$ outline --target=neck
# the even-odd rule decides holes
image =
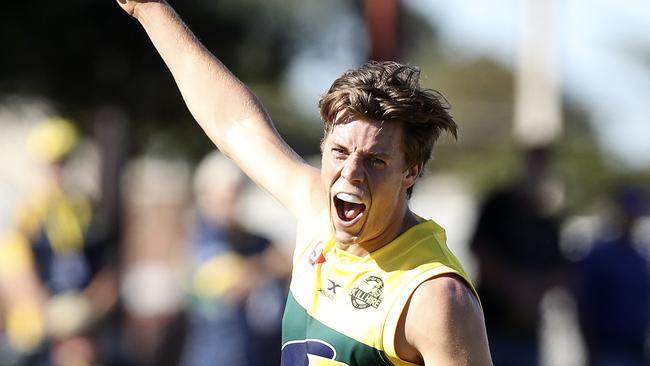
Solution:
[[[402,234],[412,227],[420,223],[414,213],[407,208],[400,224],[395,230],[385,235],[380,236],[364,242],[348,244],[337,242],[336,243],[337,248],[359,257],[365,256],[387,245]]]

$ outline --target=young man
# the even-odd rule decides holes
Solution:
[[[198,41],[164,0],[117,0],[121,7],[140,22],[172,73],[191,113],[219,149],[237,163],[256,183],[269,191],[299,219],[292,283],[283,326],[283,365],[329,364],[336,365],[415,364],[438,365],[491,365],[481,308],[472,285],[458,262],[446,247],[444,231],[434,223],[420,218],[409,210],[407,203],[410,192],[430,155],[433,143],[443,129],[456,133],[456,126],[434,92],[420,90],[417,84],[417,70],[394,63],[370,63],[343,75],[321,100],[321,111],[327,128],[322,145],[322,167],[320,171],[306,164],[280,137],[257,98],[208,51]]]

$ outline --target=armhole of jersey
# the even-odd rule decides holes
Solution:
[[[395,339],[398,323],[407,302],[418,287],[423,283],[428,280],[438,276],[448,274],[457,276],[467,283],[468,280],[460,273],[454,269],[443,265],[422,273],[411,280],[403,289],[389,311],[384,324],[382,338],[383,348],[388,359],[394,366],[410,366],[415,364],[402,359],[397,356],[395,348]],[[469,283],[467,284],[475,294],[473,287]]]

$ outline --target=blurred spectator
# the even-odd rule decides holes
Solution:
[[[479,268],[478,290],[485,313],[488,336],[494,364],[500,366],[526,366],[539,364],[538,330],[540,323],[540,302],[545,292],[551,287],[562,283],[565,262],[559,248],[559,224],[558,211],[562,203],[561,188],[551,169],[551,151],[549,147],[539,147],[526,150],[524,174],[512,184],[495,191],[487,198],[482,207],[471,247],[476,256]]]
[[[130,161],[124,174],[124,246],[122,252],[122,267],[120,288],[125,312],[122,337],[134,365],[178,365],[183,332],[182,322],[177,321],[183,310],[183,252],[186,241],[187,223],[186,219],[190,196],[190,165],[181,161],[174,161],[153,157],[142,157]]]
[[[188,307],[189,326],[181,364],[188,366],[215,365],[276,365],[280,364],[281,322],[290,271],[290,263],[269,240],[248,231],[237,220],[238,207],[245,181],[243,173],[229,159],[214,151],[203,159],[197,168],[194,183],[197,212],[195,226],[192,234],[191,255],[193,272],[190,289],[190,301]]]
[[[597,366],[635,366],[650,365],[650,358],[644,354],[644,347],[650,324],[650,274],[647,259],[643,257],[635,246],[634,229],[639,219],[648,214],[648,193],[645,187],[637,186],[625,186],[615,194],[616,216],[608,222],[613,224],[594,244],[592,249],[576,268],[576,285],[575,290],[578,307],[580,324],[589,355],[590,365]]]
[[[27,141],[28,149],[44,168],[42,185],[25,197],[16,209],[14,224],[0,239],[0,292],[6,323],[7,339],[10,347],[20,355],[15,362],[26,362],[31,365],[90,365],[98,359],[98,324],[117,301],[114,269],[109,244],[102,234],[100,218],[95,209],[93,200],[68,182],[67,164],[79,142],[80,137],[72,122],[62,119],[51,119],[37,125],[31,132]]]

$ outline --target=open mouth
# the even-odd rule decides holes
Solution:
[[[345,193],[338,193],[334,198],[334,203],[336,208],[337,214],[340,219],[345,222],[349,222],[353,221],[361,215],[365,210],[366,206],[362,202],[359,197],[351,194]]]

